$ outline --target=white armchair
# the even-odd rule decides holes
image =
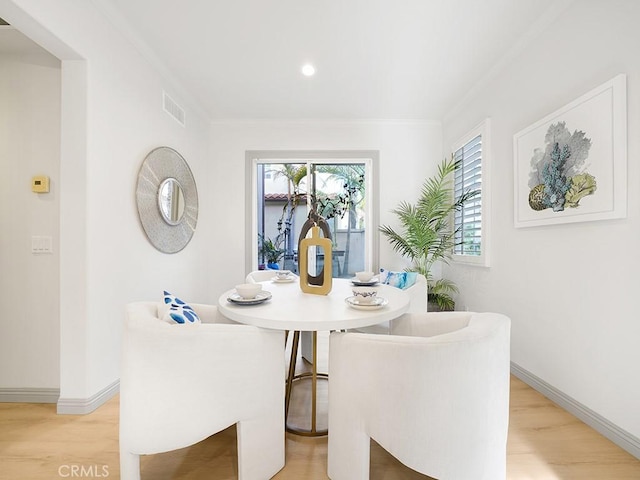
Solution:
[[[425,276],[421,274],[417,274],[415,285],[413,285],[405,290],[411,296],[411,300],[408,313],[416,313],[423,314],[427,312],[427,280]]]
[[[126,480],[140,480],[139,456],[169,451],[192,445],[236,423],[238,444],[238,472],[240,480],[262,480],[273,477],[284,465],[284,388],[285,362],[282,354],[283,332],[265,330],[250,326],[234,324],[219,314],[215,306],[192,305],[203,323],[183,325],[170,324],[161,320],[166,305],[154,302],[137,302],[128,305],[123,339],[120,390],[120,451],[121,479]]]
[[[328,475],[333,480],[363,480],[369,478],[369,459],[370,437],[405,465],[423,474],[444,480],[504,480],[506,476],[506,447],[509,411],[510,321],[508,317],[493,313],[443,312],[423,314],[407,314],[391,324],[391,335],[375,335],[356,333],[332,333],[330,337]]]

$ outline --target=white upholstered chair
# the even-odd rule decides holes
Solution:
[[[283,332],[236,324],[222,317],[215,306],[191,304],[203,323],[182,325],[167,323],[161,320],[166,307],[162,302],[137,302],[128,305],[123,338],[120,389],[120,451],[121,479],[138,480],[140,476],[139,456],[169,451],[192,445],[236,423],[238,446],[238,475],[241,480],[263,480],[273,477],[284,465],[285,456],[284,407],[284,390],[285,362],[282,354]]]
[[[427,280],[425,276],[418,273],[415,284],[405,290],[410,295],[411,299],[408,313],[416,313],[423,314],[427,312]]]
[[[406,466],[423,474],[443,480],[504,480],[506,476],[506,447],[509,413],[510,319],[500,313],[436,312],[424,314],[407,314],[392,322],[390,335],[376,335],[356,333],[332,333],[330,339],[329,375],[328,474],[331,480],[364,480],[369,478],[370,437]]]

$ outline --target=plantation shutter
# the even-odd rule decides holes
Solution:
[[[462,209],[454,213],[454,226],[456,230],[454,253],[460,255],[472,255],[477,256],[481,255],[482,225],[482,193],[465,203]],[[465,192],[477,190],[481,192],[482,180],[482,136],[478,135],[460,148],[454,154],[455,161],[460,161],[460,166],[456,169],[454,177],[454,195],[456,199]]]

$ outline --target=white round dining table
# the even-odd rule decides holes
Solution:
[[[306,378],[311,378],[311,429],[285,425],[289,432],[307,436],[319,436],[328,434],[327,430],[316,429],[317,417],[317,378],[328,379],[327,374],[317,372],[317,332],[353,329],[377,324],[397,318],[409,309],[410,296],[402,290],[388,285],[377,285],[377,296],[387,301],[384,305],[377,307],[365,307],[355,308],[346,301],[352,294],[352,282],[348,279],[332,279],[332,290],[326,295],[320,295],[305,293],[301,290],[298,277],[292,282],[268,281],[261,282],[263,290],[271,293],[271,298],[261,303],[252,305],[235,303],[228,300],[235,292],[234,288],[225,292],[218,298],[218,307],[220,312],[229,319],[245,324],[260,327],[294,332],[291,350],[291,356],[286,383],[285,406],[285,419],[288,419],[289,405],[294,381]],[[295,375],[296,361],[301,331],[313,331],[312,371]]]
[[[261,282],[263,289],[271,293],[272,298],[260,304],[254,305],[244,305],[231,302],[227,300],[236,290],[232,289],[219,296],[218,305],[220,312],[228,318],[241,323],[265,328],[289,331],[327,331],[353,329],[373,325],[394,319],[406,312],[409,306],[410,296],[402,290],[388,285],[377,285],[377,296],[387,300],[386,306],[378,307],[368,307],[354,308],[345,301],[352,296],[352,282],[348,279],[332,279],[332,289],[328,295],[316,295],[302,292],[298,280],[288,283],[272,281]]]

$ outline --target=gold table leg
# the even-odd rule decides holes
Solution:
[[[317,332],[314,331],[312,337],[312,371],[295,375],[295,370],[299,344],[300,332],[296,331],[293,336],[291,353],[285,393],[285,424],[288,420],[289,406],[292,392],[293,382],[299,380],[306,378],[311,377],[311,387],[312,391],[311,398],[311,427],[309,430],[295,427],[286,424],[286,430],[292,433],[305,436],[322,436],[327,435],[328,431],[326,429],[322,430],[317,430],[317,384],[318,378],[328,379],[328,374],[317,372]]]
[[[293,335],[291,352],[288,375],[287,377],[285,395],[285,424],[288,417],[289,406],[291,397],[292,387],[295,372],[299,342],[300,335],[300,331],[295,331]]]
[[[314,432],[316,431],[317,403],[317,332],[314,330],[312,338],[312,404],[311,431]]]

